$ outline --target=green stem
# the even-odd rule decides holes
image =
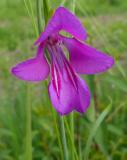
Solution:
[[[69,125],[68,124],[67,119],[65,119],[65,122],[67,130],[71,143],[71,145],[73,149],[73,151],[75,155],[75,159],[78,160],[79,160],[79,158],[75,147],[73,141],[72,136]]]
[[[78,150],[79,159],[82,160],[82,154],[81,141],[81,133],[80,135],[81,131],[81,126],[80,122],[81,118],[80,115],[77,115],[76,121],[76,125],[77,133],[76,132],[77,136],[76,135],[77,139],[77,144],[76,142]]]
[[[48,0],[43,0],[43,10],[45,22],[45,26],[47,24],[49,16],[49,11]]]
[[[41,10],[41,0],[36,0],[36,4],[37,12],[37,17],[38,29],[39,35],[41,33],[42,29],[41,23],[42,19],[41,13],[42,15]]]
[[[72,143],[72,144],[74,147],[72,147],[72,160],[76,159],[75,158],[74,153],[75,144],[74,141],[74,113],[72,112],[70,116],[70,121],[71,129]],[[73,0],[72,3],[72,12],[75,13],[75,0]]]
[[[29,0],[30,7],[31,11],[31,14],[34,26],[37,36],[38,36],[38,32],[36,23],[35,18],[33,7],[32,0]]]
[[[34,28],[35,30],[36,36],[38,36],[37,26],[36,26],[36,23],[34,18],[34,12],[33,12],[32,4],[31,4],[32,2],[29,0],[29,5],[30,5],[30,7],[28,6],[28,2],[26,0],[24,0],[24,2],[26,9],[27,10],[28,14],[30,16]],[[29,8],[30,8],[30,9]]]
[[[68,153],[67,143],[65,130],[64,119],[64,118],[59,116],[60,129],[62,141],[63,147],[64,160],[69,160]]]
[[[94,83],[95,76],[93,75],[89,75],[88,77],[90,89],[91,91],[92,97],[94,97],[95,84]]]
[[[60,5],[60,6],[64,6],[64,5],[66,1],[67,0],[63,0]]]
[[[61,160],[64,160],[64,158],[62,146],[61,138],[59,130],[59,127],[57,121],[58,117],[55,111],[51,105],[52,109],[52,111],[55,123],[56,132],[58,140],[58,143],[60,148],[61,156]]]
[[[95,93],[95,76],[93,75],[89,75],[87,76],[90,89],[92,98],[91,105],[91,106],[86,114],[88,118],[91,123],[94,123],[96,116],[96,111],[95,102],[96,98]]]
[[[74,160],[75,159],[74,152],[75,143],[74,142],[74,113],[72,112],[70,116],[70,124],[71,134],[72,140],[72,144],[74,147],[72,147],[72,160]]]
[[[72,3],[72,12],[75,13],[75,8],[76,0],[73,0]]]
[[[70,116],[70,122],[71,128],[71,132],[73,140],[74,140],[74,113],[72,112]]]
[[[61,136],[62,140],[62,145],[61,142],[59,132],[57,127],[55,114],[54,113],[56,128],[57,134],[59,146],[60,146],[61,154],[62,159],[67,160],[68,160],[68,152],[66,138],[65,129],[63,117],[59,117],[60,131]],[[45,23],[45,26],[47,24],[49,16],[49,12],[48,1],[47,0],[43,0],[43,11]],[[40,19],[38,15],[38,17],[38,22]],[[39,7],[39,4],[36,5]],[[63,150],[62,152],[62,148],[63,146]]]
[[[32,160],[32,126],[31,119],[32,121],[31,116],[31,93],[30,86],[27,86],[27,95],[26,110],[26,148],[25,152],[26,150],[25,156],[25,160]]]

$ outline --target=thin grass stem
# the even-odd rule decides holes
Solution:
[[[80,159],[79,158],[75,147],[73,141],[71,131],[69,125],[67,121],[67,119],[65,119],[66,129],[67,127],[67,132],[69,136],[71,143],[71,145],[73,149],[75,156],[76,160]]]
[[[30,8],[29,10],[29,6],[27,1],[25,0],[24,1],[24,3],[29,16],[31,18],[32,24],[36,34],[36,36],[38,36],[38,32],[36,24],[34,17],[34,15],[32,7],[30,0],[29,1],[31,10]],[[31,12],[32,12],[32,13],[31,14]]]
[[[72,142],[74,144],[72,144],[74,147],[72,147],[72,160],[74,160],[74,150],[75,145],[74,140],[74,113],[72,112],[70,116],[70,128],[71,132]]]
[[[61,156],[61,160],[64,160],[64,156],[62,146],[62,142],[61,141],[59,129],[57,121],[57,115],[52,107],[52,111],[55,123],[56,132],[58,140],[58,142],[60,149]]]
[[[26,108],[26,141],[25,156],[25,160],[32,160],[32,125],[31,120],[32,122],[31,111],[31,90],[30,86],[27,86],[27,93]]]
[[[60,125],[59,123],[60,127],[61,138],[62,140],[63,150],[64,160],[69,160],[68,150],[67,143],[65,130],[64,117],[60,116],[59,117],[59,121]]]
[[[72,3],[72,12],[75,13],[75,10],[76,0],[73,0]]]
[[[48,0],[43,0],[43,10],[45,22],[45,26],[47,24],[49,16],[49,7]]]
[[[60,6],[64,6],[64,5],[66,1],[67,0],[63,0],[60,5]]]
[[[33,1],[29,0],[29,2],[31,13],[31,18],[33,22],[34,27],[37,35],[37,37],[39,33],[38,32],[37,25],[36,24],[34,12],[32,2]]]
[[[37,16],[38,29],[39,35],[41,32],[41,27],[42,29],[41,22],[42,17],[41,14],[41,0],[36,0],[36,4]]]

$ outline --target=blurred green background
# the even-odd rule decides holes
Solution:
[[[32,104],[32,127],[33,149],[33,160],[61,160],[60,155],[60,151],[57,138],[56,129],[56,123],[54,119],[50,102],[48,98],[47,89],[45,86],[45,82],[35,83],[33,84],[24,82],[17,79],[10,74],[10,68],[17,63],[35,54],[37,48],[32,46],[37,37],[36,35],[30,18],[25,7],[23,0],[0,0],[0,160],[24,160],[23,155],[25,151],[24,147],[26,134],[26,119],[27,105]],[[80,116],[76,113],[74,114],[75,118],[75,139],[76,149],[78,153],[81,151],[83,156],[86,143],[88,138],[91,133],[91,129],[94,124],[94,119],[96,120],[105,108],[110,105],[110,111],[97,129],[97,132],[94,136],[90,146],[90,160],[127,160],[127,0],[78,0],[76,3],[76,14],[81,20],[87,30],[89,37],[87,41],[95,47],[113,56],[116,61],[114,67],[107,72],[100,74],[94,77],[93,85],[94,87],[94,95],[93,99],[95,104],[95,108],[94,118],[90,110],[82,116]],[[61,4],[60,0],[49,1],[51,9],[54,9]],[[36,8],[35,1],[33,0],[32,6],[34,9],[35,20],[36,18]],[[64,3],[65,7],[71,8],[71,0]],[[28,85],[31,87],[29,92]],[[83,158],[80,155],[80,160]],[[88,79],[90,77],[84,76]],[[68,121],[69,116],[67,118]]]

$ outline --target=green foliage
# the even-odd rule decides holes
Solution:
[[[90,83],[92,83],[91,87],[93,98],[95,101],[95,111],[91,110],[94,106],[94,100],[91,104],[91,108],[84,116],[80,116],[76,113],[74,114],[75,122],[74,128],[75,132],[74,139],[75,137],[75,147],[72,139],[68,116],[65,121],[69,150],[74,152],[75,159],[82,159],[84,156],[84,149],[88,153],[91,160],[127,160],[127,129],[126,125],[127,119],[126,112],[127,114],[127,61],[126,63],[127,55],[126,53],[127,49],[127,18],[127,0],[78,0],[76,3],[76,13],[81,19],[89,35],[87,42],[115,57],[117,63],[110,71],[97,76],[86,77]],[[35,54],[36,49],[31,48],[36,38],[36,34],[34,28],[34,22],[31,21],[32,18],[37,22],[35,8],[33,10],[33,17],[29,17],[24,4],[22,0],[1,0],[0,3],[0,160],[24,160],[25,141],[26,135],[25,131],[26,127],[27,88],[27,84],[13,77],[10,73],[10,67],[19,61],[23,60],[26,57],[30,57]],[[34,160],[52,160],[61,159],[61,154],[60,145],[58,141],[59,135],[58,130],[59,128],[56,119],[56,114],[53,114],[47,92],[47,87],[45,87],[45,82],[37,84],[36,83],[31,86],[32,108],[32,134],[33,146],[32,151]],[[62,3],[69,8],[71,7],[71,1],[62,1],[56,0],[52,3],[50,0],[51,11]],[[108,109],[109,102],[112,102],[112,108]],[[33,7],[35,7],[35,2],[33,1]],[[69,157],[73,154],[70,152]]]

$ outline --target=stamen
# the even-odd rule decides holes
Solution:
[[[57,67],[52,64],[52,82],[55,89],[58,97],[60,96],[60,77]]]
[[[73,85],[76,90],[77,91],[78,91],[77,78],[69,63],[67,62],[65,62],[65,67],[68,74],[68,76],[71,81]]]
[[[61,58],[63,63],[64,63],[64,66],[66,69],[68,77],[71,81],[73,85],[76,90],[77,91],[78,91],[77,78],[75,74],[68,61],[63,52],[61,48],[59,46],[58,50],[59,48],[60,58]]]
[[[67,77],[71,83],[74,87],[77,92],[78,92],[78,87],[76,74],[74,72],[67,59],[64,54],[62,49],[61,48],[61,43],[56,43],[58,44],[51,46],[52,45],[48,44],[48,49],[51,56],[52,65],[51,69],[52,67],[52,82],[55,89],[58,97],[60,96],[61,82],[61,81],[64,77],[63,74],[66,74]]]

